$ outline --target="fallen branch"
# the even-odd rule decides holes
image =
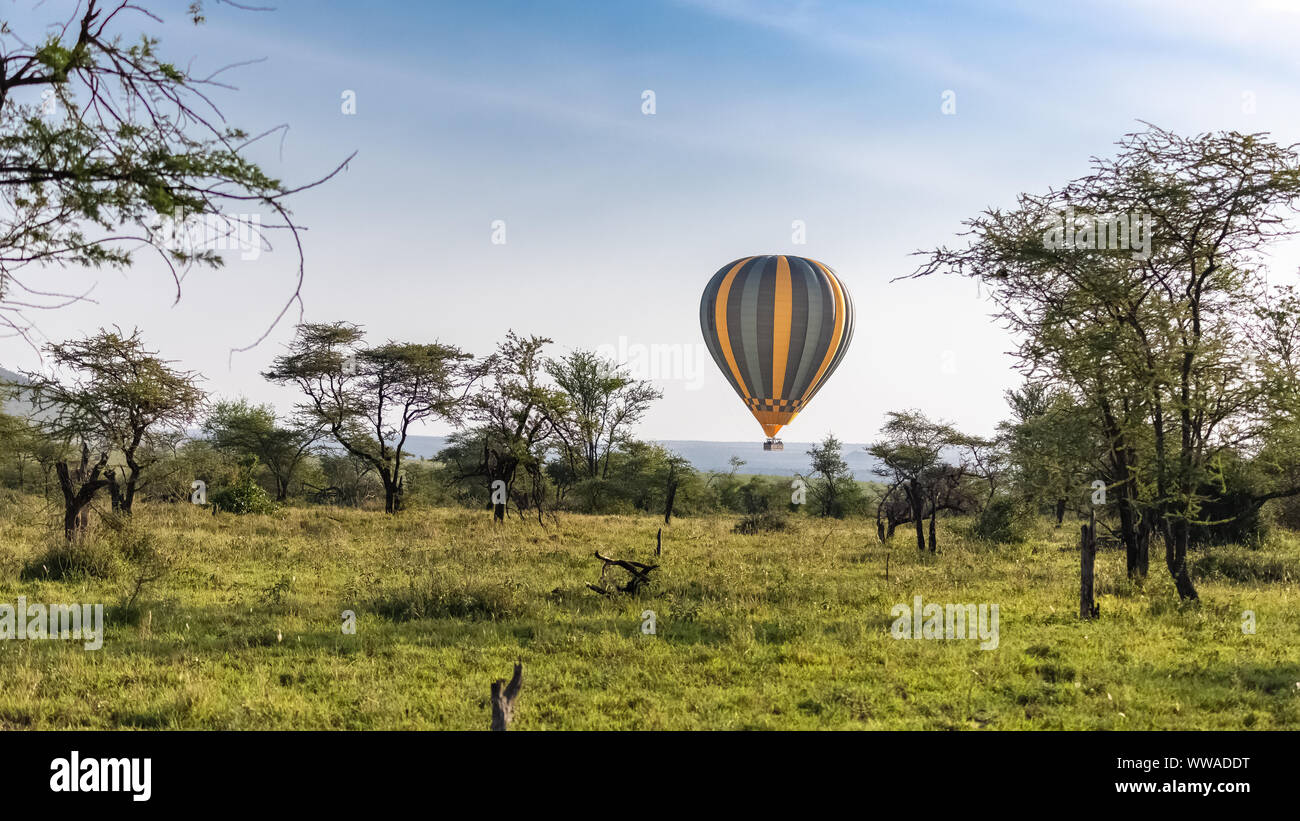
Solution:
[[[603,595],[611,595],[617,592],[635,594],[645,585],[650,582],[649,574],[654,570],[658,569],[659,565],[649,565],[632,561],[609,558],[596,551],[593,555],[604,563],[601,572],[600,586],[588,584],[588,587]],[[623,585],[614,584],[612,591],[607,582],[607,573],[611,567],[618,567],[629,573],[631,577],[627,583]]]

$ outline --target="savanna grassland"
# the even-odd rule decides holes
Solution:
[[[51,569],[55,513],[34,498],[8,497],[0,508],[0,602],[104,602],[109,626],[102,650],[87,651],[76,641],[0,641],[0,728],[333,729],[487,729],[489,684],[522,659],[525,674],[514,729],[1271,729],[1300,727],[1300,537],[1276,530],[1259,549],[1225,548],[1194,553],[1200,604],[1182,605],[1156,556],[1144,587],[1124,581],[1122,553],[1107,549],[1098,555],[1100,621],[1078,620],[1076,528],[1053,529],[1044,522],[1024,545],[992,547],[970,539],[963,519],[941,521],[939,555],[920,555],[902,529],[887,550],[876,542],[873,521],[795,519],[791,532],[737,536],[733,517],[677,519],[664,530],[663,556],[654,560],[655,518],[565,515],[544,527],[515,519],[494,528],[489,513],[449,509],[409,510],[394,516],[352,509],[289,507],[274,515],[214,516],[190,505],[143,504],[125,529],[98,525],[66,570]],[[890,609],[917,596],[938,603],[998,603],[1001,645],[985,652],[977,642],[892,639]],[[601,576],[595,552],[662,565],[652,586],[635,597],[604,597],[586,587]],[[141,552],[168,560],[167,574],[143,586],[128,609]],[[345,609],[357,613],[355,636],[340,630]],[[645,609],[656,612],[656,635],[640,631]],[[1257,633],[1242,633],[1243,610],[1256,612]]]

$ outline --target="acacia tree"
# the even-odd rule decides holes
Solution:
[[[567,400],[570,409],[556,430],[564,456],[575,474],[585,479],[603,479],[608,475],[609,456],[613,449],[627,440],[631,427],[643,417],[653,401],[662,397],[662,392],[646,381],[634,379],[616,364],[590,351],[577,350],[563,358],[547,360],[547,371]]]
[[[930,420],[918,411],[889,412],[882,432],[883,438],[867,447],[868,452],[881,463],[872,472],[890,481],[890,485],[882,501],[882,507],[895,492],[901,492],[906,500],[915,528],[918,550],[926,551],[924,523],[928,512],[932,517],[938,512],[935,505],[940,495],[939,485],[949,482],[947,466],[942,457],[945,448],[953,447],[962,437],[950,424]],[[930,548],[932,552],[938,548],[932,537]]]
[[[449,344],[388,342],[375,347],[365,347],[362,327],[348,322],[300,324],[287,352],[277,357],[264,377],[276,383],[295,385],[307,399],[297,406],[305,425],[326,430],[345,451],[373,466],[385,490],[385,512],[394,513],[401,507],[404,450],[412,425],[431,420],[458,422],[464,409],[461,404],[482,372],[470,355]]]
[[[989,210],[966,223],[969,247],[931,251],[914,277],[943,271],[979,278],[989,285],[998,314],[1020,338],[1019,357],[1024,368],[1075,390],[1095,407],[1117,482],[1122,533],[1131,561],[1141,553],[1141,522],[1157,529],[1165,541],[1167,567],[1181,598],[1197,598],[1186,560],[1192,527],[1209,524],[1201,515],[1209,488],[1221,483],[1222,457],[1265,436],[1276,419],[1260,411],[1296,400],[1293,391],[1260,366],[1262,350],[1247,329],[1269,291],[1260,254],[1270,240],[1293,233],[1286,221],[1300,195],[1300,158],[1294,146],[1278,146],[1264,136],[1225,132],[1183,137],[1150,125],[1145,131],[1124,136],[1115,159],[1093,159],[1093,173],[1045,196],[1021,195],[1014,211]],[[1066,224],[1082,214],[1091,232],[1087,244],[1062,246],[1048,239],[1074,227]],[[1134,242],[1136,220],[1145,220],[1146,238]]]
[[[566,395],[546,382],[544,348],[553,341],[541,336],[520,337],[512,330],[483,365],[484,378],[467,400],[465,418],[475,424],[472,429],[454,434],[451,446],[440,457],[457,464],[458,473],[453,482],[479,476],[485,481],[490,495],[497,482],[505,489],[504,500],[493,494],[493,514],[496,521],[504,520],[509,499],[515,498],[515,483],[520,469],[528,477],[529,489],[523,498],[535,508],[540,523],[544,514],[544,468],[546,454],[556,442],[559,427],[564,421],[569,408]]]
[[[293,193],[332,177],[342,165],[320,180],[296,189],[270,177],[248,157],[249,147],[278,128],[256,135],[228,125],[214,101],[215,92],[231,88],[221,74],[233,66],[215,67],[205,73],[163,58],[157,38],[130,30],[133,24],[152,25],[163,22],[151,2],[86,0],[77,4],[71,16],[39,30],[20,34],[7,23],[0,29],[0,197],[7,205],[0,219],[0,322],[25,335],[24,307],[50,307],[80,298],[31,281],[23,269],[55,266],[130,267],[135,249],[152,248],[173,274],[178,299],[184,270],[191,265],[220,266],[223,259],[209,243],[196,246],[177,241],[176,231],[157,230],[168,220],[203,221],[226,240],[234,236],[247,243],[265,243],[267,229],[288,231],[298,253],[299,288],[304,268],[298,230],[285,204]],[[187,16],[195,26],[205,21],[202,3],[194,2]],[[265,219],[224,213],[237,205],[239,211],[265,210]],[[296,289],[281,315],[297,297]]]
[[[35,423],[49,436],[82,455],[75,471],[62,458],[56,465],[65,502],[65,532],[69,539],[85,527],[84,509],[103,487],[110,491],[113,509],[129,516],[145,470],[154,463],[167,438],[180,435],[199,413],[205,400],[194,373],[178,370],[145,346],[137,329],[127,336],[120,329],[102,330],[84,338],[45,346],[54,374],[24,372],[27,382],[21,389],[33,406]],[[120,476],[109,457],[121,457],[123,467]],[[91,452],[99,455],[93,462]]]
[[[319,424],[281,424],[277,417],[274,407],[268,404],[253,405],[242,399],[214,403],[203,424],[203,431],[215,448],[254,458],[270,472],[276,488],[276,502],[283,502],[287,498],[291,483],[312,448],[324,433]]]

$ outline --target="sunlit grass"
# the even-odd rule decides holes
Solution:
[[[737,518],[678,519],[664,530],[663,557],[654,559],[655,518],[561,515],[558,525],[514,520],[493,528],[488,512],[414,509],[398,515],[330,508],[289,508],[273,516],[211,516],[193,506],[144,505],[136,517],[175,563],[166,578],[145,588],[133,613],[120,609],[131,591],[130,565],[118,562],[109,576],[20,581],[21,573],[53,543],[55,516],[32,499],[0,508],[0,602],[103,602],[111,613],[103,650],[87,652],[75,641],[0,641],[0,728],[486,729],[489,685],[522,659],[525,682],[514,725],[518,729],[975,729],[1294,728],[1300,726],[1300,599],[1296,590],[1300,540],[1278,533],[1258,552],[1236,547],[1196,554],[1200,605],[1180,606],[1159,555],[1144,587],[1124,581],[1122,554],[1106,550],[1098,558],[1100,621],[1078,621],[1076,529],[1042,526],[1024,546],[995,547],[971,541],[961,520],[940,524],[940,555],[919,555],[902,529],[888,551],[876,542],[873,522],[794,519],[789,532],[746,536],[731,532]],[[1000,647],[983,652],[976,641],[897,641],[890,636],[890,608],[919,594],[928,602],[999,604]],[[600,577],[595,552],[661,564],[652,587],[637,598],[605,598],[586,587]],[[340,631],[345,609],[357,613],[356,635]],[[640,631],[645,609],[656,613],[656,635]],[[1244,610],[1256,612],[1257,633],[1242,634]]]

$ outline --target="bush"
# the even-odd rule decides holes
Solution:
[[[453,619],[459,621],[496,621],[517,617],[524,611],[517,588],[509,584],[496,585],[455,582],[434,578],[423,584],[412,583],[409,587],[390,592],[368,603],[367,609],[384,618],[397,622],[428,619]]]
[[[766,510],[747,515],[738,522],[733,529],[736,534],[751,535],[762,532],[779,532],[787,530],[789,526],[788,516],[781,510]]]
[[[69,542],[60,537],[41,553],[26,562],[19,575],[22,581],[47,580],[55,581],[79,578],[109,578],[115,575],[120,567],[120,556],[109,544],[87,537]]]
[[[1008,496],[1003,496],[994,499],[981,510],[974,523],[973,533],[978,539],[999,544],[1011,544],[1025,541],[1030,535],[1034,517],[1034,513],[1030,506],[1021,500]]]
[[[254,478],[254,471],[251,466],[242,471],[239,477],[233,485],[223,488],[212,495],[209,501],[221,511],[239,514],[268,514],[276,511],[278,506],[267,492]]]
[[[1233,473],[1229,475],[1225,487],[1213,486],[1201,489],[1208,497],[1202,504],[1198,516],[1203,521],[1214,524],[1193,525],[1189,536],[1190,546],[1197,547],[1248,544],[1259,545],[1267,535],[1267,523],[1260,513],[1260,506],[1255,502],[1251,489],[1242,486]]]
[[[1220,548],[1192,562],[1192,572],[1197,577],[1215,577],[1242,584],[1287,583],[1300,579],[1300,563],[1289,557],[1263,556],[1256,551],[1240,547]]]

